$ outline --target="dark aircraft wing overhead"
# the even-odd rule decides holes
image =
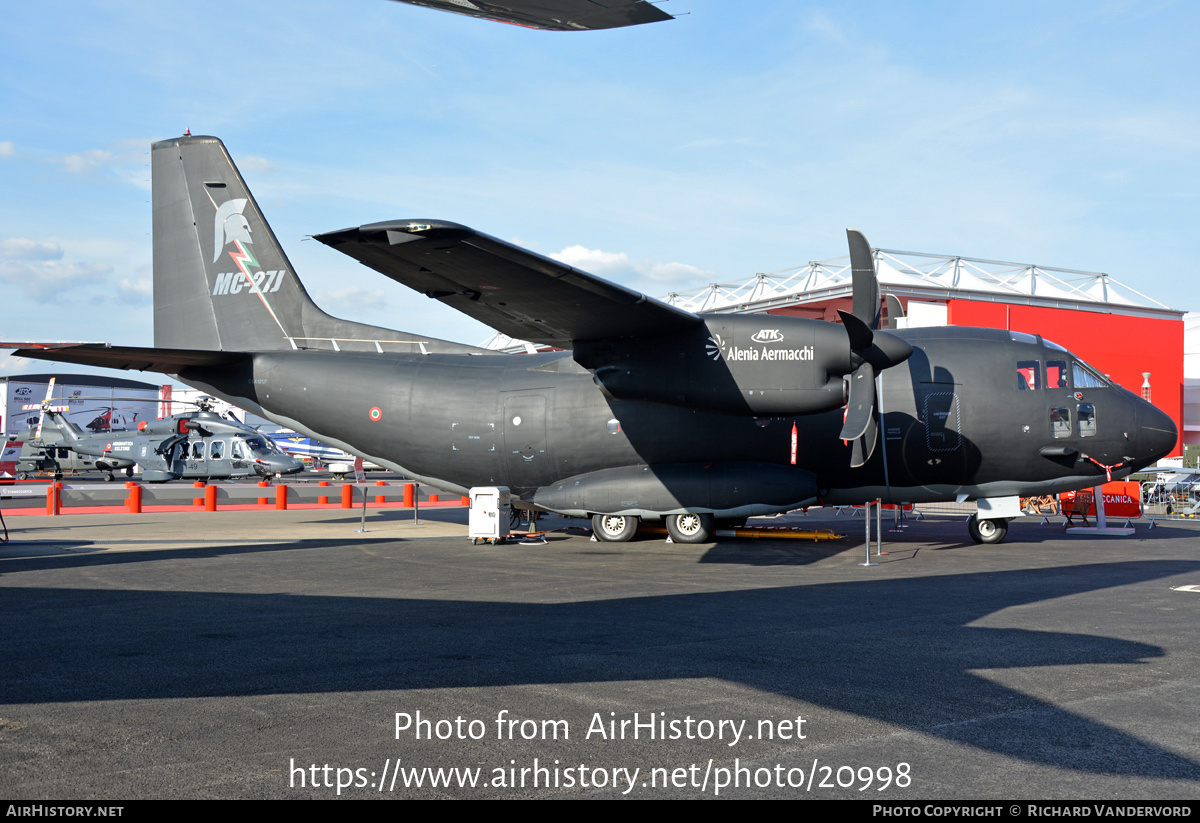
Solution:
[[[245,358],[245,354],[230,352],[110,346],[103,344],[20,344],[13,353],[15,356],[108,368],[141,370],[175,374],[188,367],[206,367],[231,365]],[[14,347],[14,344],[0,344],[0,348]]]
[[[356,259],[388,277],[440,301],[512,337],[546,345],[568,347],[573,341],[643,338],[678,332],[700,324],[698,316],[582,271],[452,222],[414,220],[383,222],[317,235],[316,239]]]
[[[606,29],[667,20],[674,18],[646,0],[492,0],[398,0],[416,5],[533,28],[560,31]]]

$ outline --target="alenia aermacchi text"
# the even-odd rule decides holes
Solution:
[[[153,144],[154,348],[64,344],[22,348],[18,355],[99,366],[163,372],[284,425],[440,488],[464,495],[471,486],[509,486],[517,506],[591,518],[601,540],[628,540],[640,520],[664,520],[675,541],[706,542],[716,524],[813,505],[978,499],[980,513],[968,523],[974,540],[1002,540],[1019,496],[1052,494],[1126,476],[1174,450],[1178,431],[1169,416],[1108,380],[1065,349],[1034,335],[982,328],[880,329],[880,296],[871,249],[861,233],[848,231],[853,278],[853,312],[841,312],[842,324],[796,317],[691,313],[452,222],[400,219],[326,233],[316,239],[397,281],[518,339],[563,350],[513,355],[333,318],[311,301],[222,143],[213,137],[187,135]]]

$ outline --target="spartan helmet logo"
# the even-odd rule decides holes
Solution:
[[[214,264],[219,258],[226,244],[236,241],[240,241],[245,244],[252,244],[251,232],[248,222],[242,213],[248,201],[244,198],[236,198],[228,201],[217,208],[214,224]]]

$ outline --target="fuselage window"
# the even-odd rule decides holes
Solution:
[[[232,444],[231,453],[233,459],[240,460],[246,460],[246,455],[244,445],[242,440],[238,439],[235,439]]]
[[[221,460],[223,457],[223,443],[220,441],[213,441],[210,446],[210,455],[209,459],[214,460]]]
[[[69,449],[65,448],[57,448],[57,458],[61,460],[62,459],[67,459],[69,456]]]
[[[1036,360],[1031,361],[1019,361],[1017,365],[1018,378],[1017,376],[1018,389],[1023,390],[1036,390],[1040,388],[1040,363]]]
[[[1089,437],[1096,434],[1096,427],[1095,408],[1093,404],[1084,403],[1078,405],[1078,418],[1079,432],[1081,437]]]
[[[1070,436],[1072,432],[1069,409],[1052,407],[1050,410],[1050,417],[1052,433],[1054,438],[1065,438]]]
[[[191,444],[191,459],[196,460],[202,460],[204,457],[204,441],[196,441]]]
[[[1075,389],[1088,388],[1103,388],[1108,386],[1108,383],[1096,373],[1089,368],[1076,361],[1073,365],[1073,381]]]
[[[1058,360],[1049,360],[1047,363],[1047,387],[1052,389],[1057,388],[1069,388],[1066,361]]]

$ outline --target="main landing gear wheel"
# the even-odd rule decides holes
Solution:
[[[666,518],[666,528],[673,542],[691,544],[708,542],[714,530],[714,517],[710,514],[686,513],[678,515],[671,515]]]
[[[598,540],[605,542],[624,542],[632,538],[638,529],[638,518],[633,516],[596,514],[592,518],[592,524],[593,532]]]
[[[980,519],[977,514],[971,516],[968,522],[968,531],[971,537],[976,543],[993,544],[1002,542],[1005,538],[1008,528],[1008,521],[1002,518],[998,519]]]

